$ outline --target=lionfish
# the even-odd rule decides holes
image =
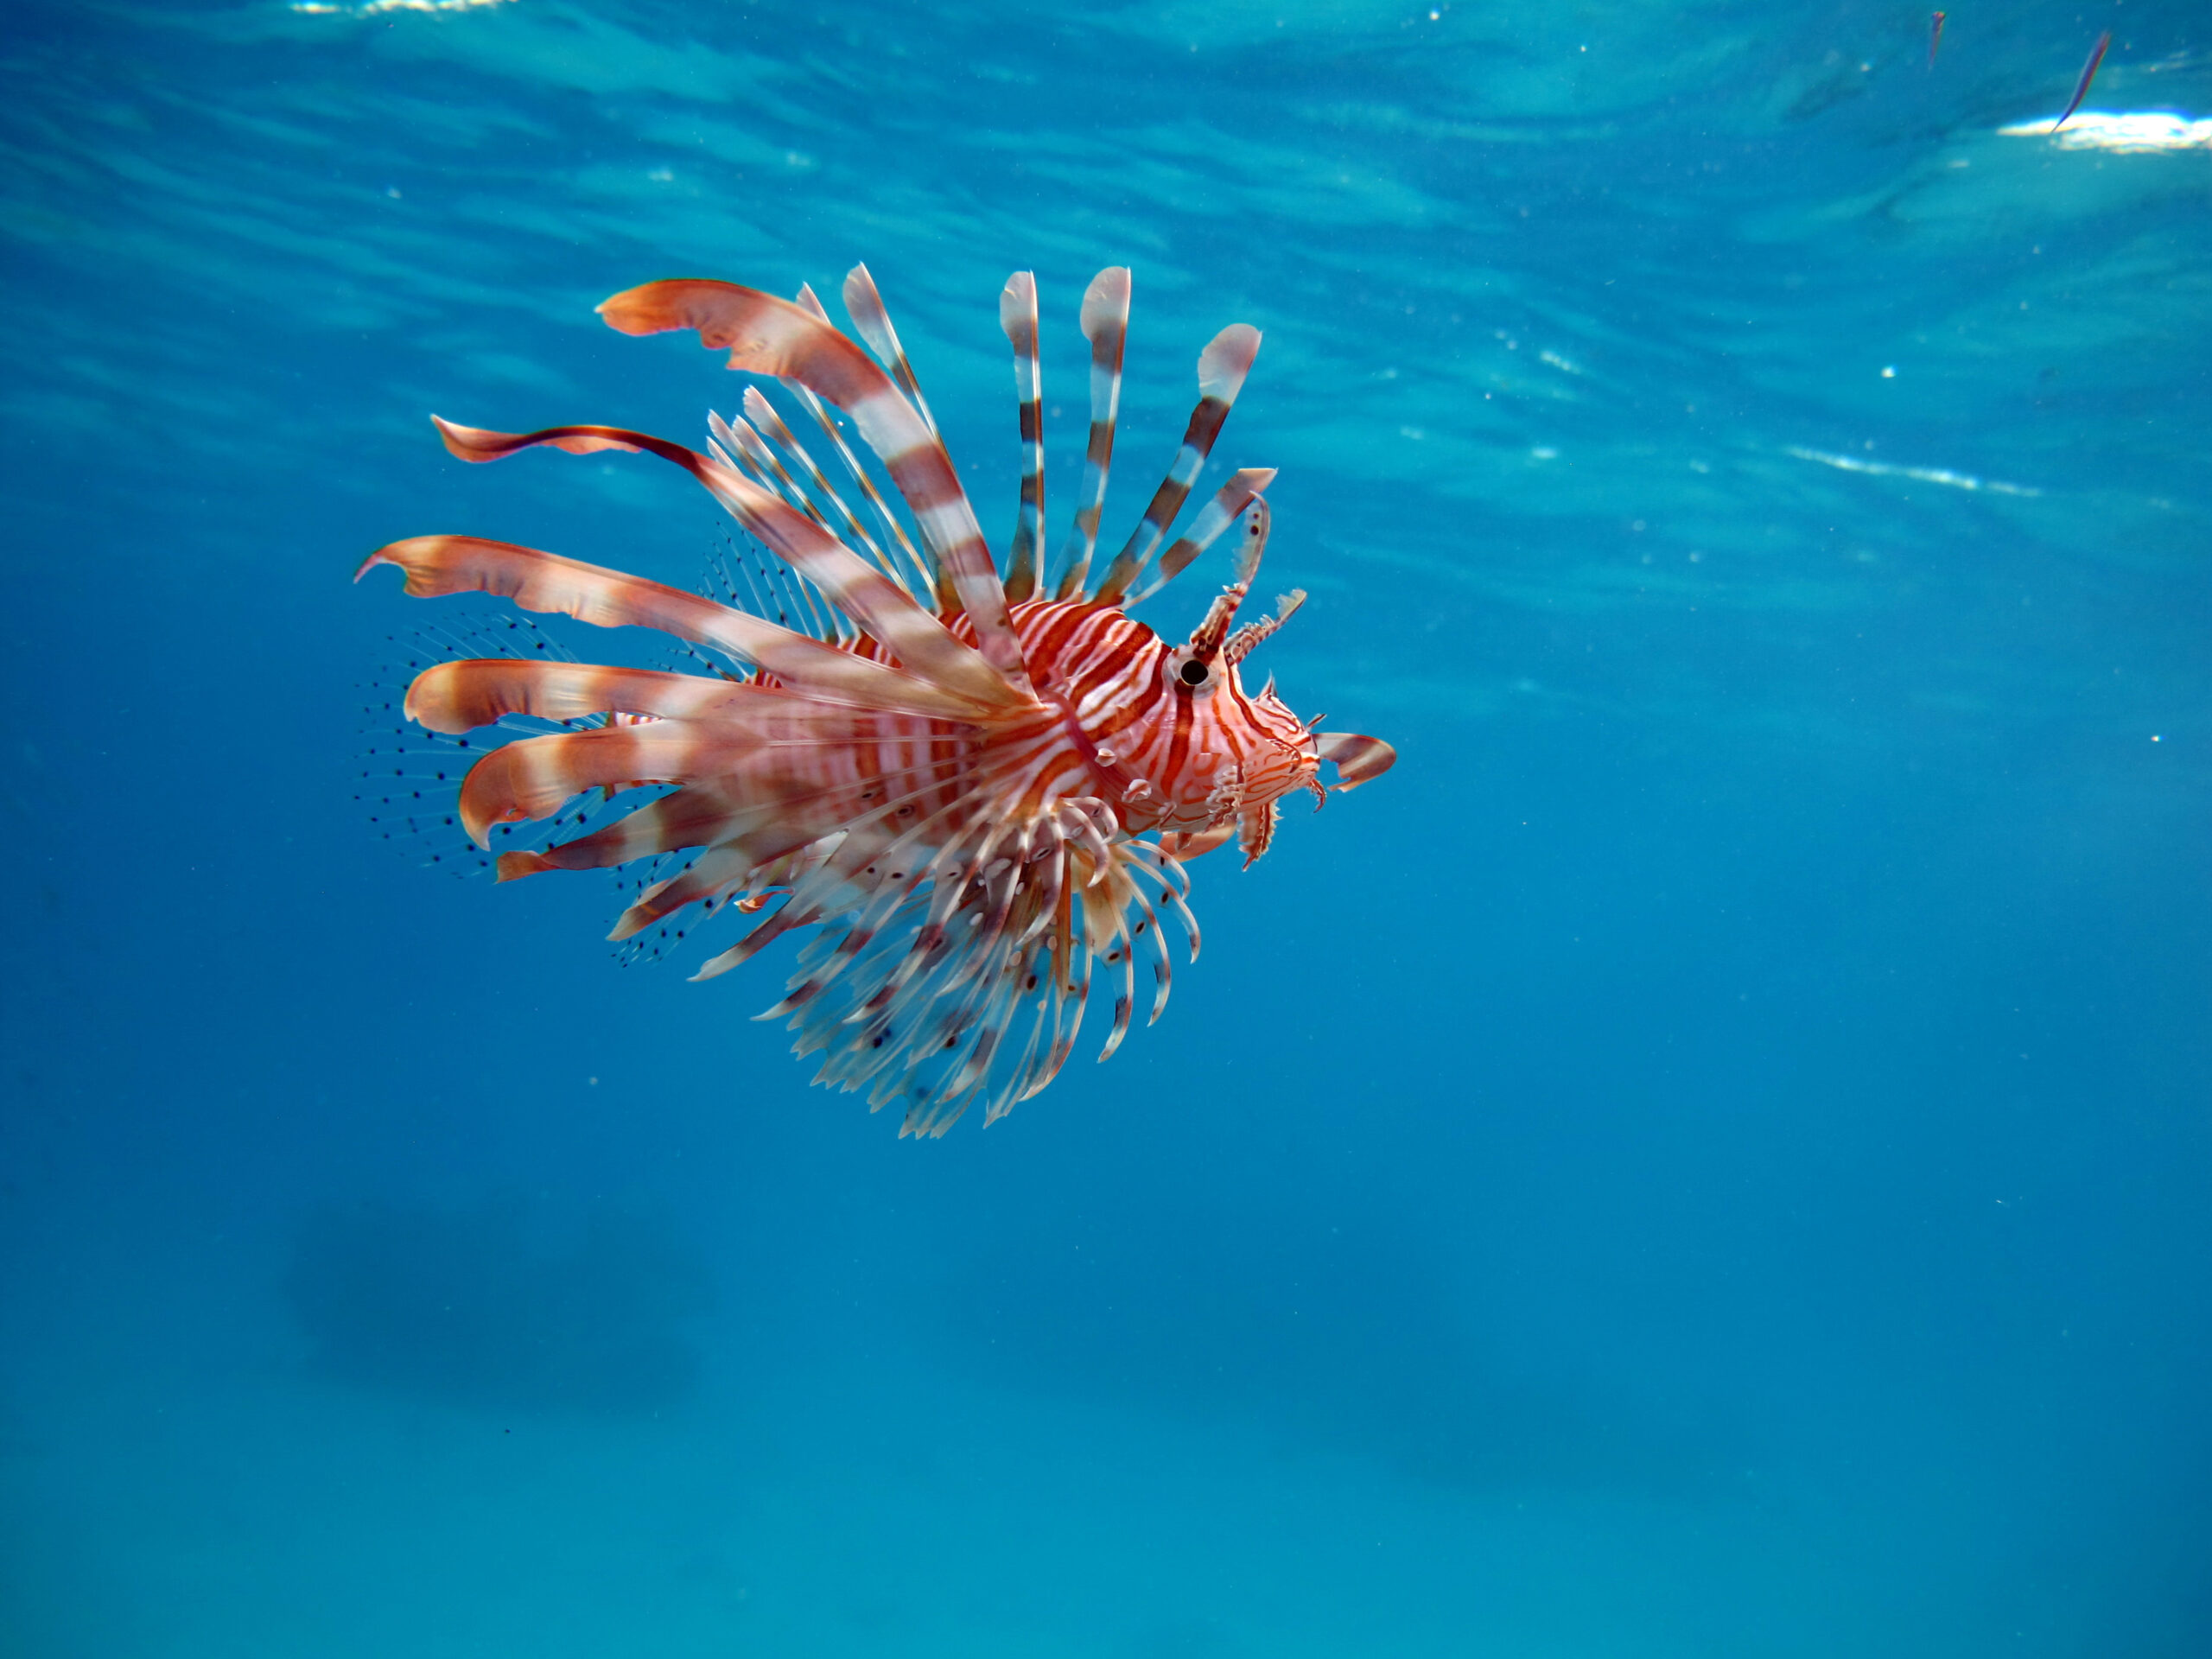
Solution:
[[[1353,789],[1393,764],[1389,745],[1300,720],[1268,685],[1249,690],[1240,665],[1304,601],[1294,589],[1264,619],[1235,626],[1268,541],[1268,469],[1235,471],[1180,537],[1160,552],[1255,359],[1261,335],[1245,324],[1222,329],[1198,358],[1198,400],[1178,454],[1125,547],[1092,573],[1114,442],[1130,289],[1126,269],[1103,270],[1085,291],[1080,323],[1091,348],[1090,439],[1080,502],[1053,581],[1048,582],[1037,293],[1033,274],[1015,273],[1001,295],[1001,324],[1014,350],[1024,466],[1017,521],[1002,578],[873,281],[862,265],[846,278],[842,297],[872,357],[833,325],[810,289],[791,302],[718,280],[662,280],[616,295],[597,310],[625,334],[693,330],[732,367],[779,381],[849,478],[868,516],[855,512],[757,384],[729,419],[713,414],[706,453],[626,429],[572,424],[513,435],[432,419],[454,456],[485,463],[540,444],[574,454],[642,451],[683,467],[775,558],[800,623],[542,550],[458,534],[406,538],[372,553],[357,572],[397,565],[410,596],[483,593],[603,627],[633,625],[673,636],[706,671],[661,671],[493,655],[438,662],[411,680],[404,715],[471,754],[456,805],[461,828],[487,850],[495,828],[560,817],[574,803],[659,787],[591,834],[497,856],[499,880],[661,859],[610,937],[630,939],[690,906],[766,914],[695,976],[718,976],[785,935],[810,928],[782,999],[760,1018],[788,1018],[798,1052],[823,1055],[815,1081],[906,1105],[901,1134],[941,1135],[979,1097],[988,1122],[1046,1087],[1075,1047],[1096,969],[1113,990],[1107,1059],[1131,1024],[1140,954],[1151,963],[1154,1021],[1166,1007],[1172,971],[1160,917],[1172,914],[1197,956],[1184,861],[1236,838],[1249,864],[1268,849],[1287,792]],[[1186,639],[1174,644],[1128,613],[1238,524],[1234,574]],[[915,526],[911,536],[847,441],[833,405],[880,463]],[[498,725],[533,733],[496,747],[463,734]]]

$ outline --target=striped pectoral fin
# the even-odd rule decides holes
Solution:
[[[1130,273],[1127,268],[1113,267],[1099,272],[1086,289],[1080,312],[1080,327],[1092,348],[1090,372],[1090,423],[1084,483],[1076,516],[1063,554],[1066,563],[1056,595],[1065,600],[1081,595],[1086,586],[1109,476],[1116,432],[1131,294]]]
[[[915,605],[906,591],[849,549],[822,524],[722,461],[674,442],[623,428],[560,427],[514,435],[438,422],[449,448],[472,460],[492,460],[538,444],[570,449],[581,445],[652,454],[688,471],[755,535],[815,583],[842,611],[901,658],[906,667],[983,708],[1006,708],[1024,700],[1003,673],[951,635],[940,620]]]
[[[1093,597],[1111,603],[1126,594],[1172,526],[1211,451],[1256,356],[1261,339],[1259,331],[1242,323],[1224,328],[1202,353],[1198,365],[1200,400],[1192,413],[1179,451],[1128,541],[1105,572]]]
[[[936,432],[897,385],[858,345],[797,304],[739,285],[699,279],[650,283],[611,297],[598,308],[612,327],[632,335],[693,328],[709,347],[729,349],[729,367],[791,379],[848,411],[862,438],[882,461],[915,518],[938,566],[976,628],[981,651],[995,668],[1017,681],[1022,671],[1020,646],[1007,620],[1004,593],[973,510]]]
[[[532,861],[523,874],[553,869],[575,871],[610,868],[644,857],[721,843],[741,843],[757,863],[765,864],[803,847],[836,825],[823,823],[823,816],[805,810],[794,810],[772,801],[765,806],[748,803],[737,790],[723,786],[719,781],[690,785],[644,804],[605,827],[577,839],[548,847],[541,853],[502,855],[502,880],[506,858],[525,858]]]
[[[403,712],[430,730],[456,734],[485,726],[511,714],[566,721],[608,714],[709,723],[719,735],[765,747],[835,747],[957,738],[976,728],[966,723],[891,714],[814,701],[793,691],[713,677],[542,659],[488,658],[438,664],[421,673],[409,690]]]
[[[646,626],[717,649],[768,670],[794,688],[823,699],[868,708],[969,721],[979,712],[976,700],[685,591],[604,568],[511,543],[469,537],[430,535],[394,543],[371,554],[356,572],[356,579],[378,565],[391,565],[404,573],[408,594],[425,598],[479,591],[509,599],[528,612],[568,614],[595,626]]]
[[[540,659],[490,658],[440,663],[422,672],[410,686],[403,709],[407,717],[433,731],[460,734],[513,714],[566,721],[612,712],[671,718],[695,718],[758,689],[717,677]]]
[[[698,982],[717,977],[735,969],[792,929],[821,921],[838,910],[835,897],[852,874],[883,845],[880,835],[852,835],[816,869],[797,883],[775,910],[733,945],[702,964],[692,977]],[[756,1018],[774,1018],[775,1009]]]
[[[551,817],[572,797],[589,789],[676,783],[729,772],[755,744],[747,735],[731,736],[709,723],[658,721],[645,725],[607,727],[521,739],[494,750],[472,766],[461,787],[459,805],[464,828],[479,846],[488,847],[492,825]]]
[[[1005,587],[1008,604],[1020,604],[1033,596],[1044,554],[1045,492],[1038,300],[1033,273],[1024,271],[1013,274],[1000,297],[1001,326],[1014,352],[1020,441],[1023,448],[1023,468],[1016,527],[1013,537]]]
[[[1397,754],[1392,746],[1380,739],[1352,733],[1325,732],[1315,734],[1317,751],[1321,759],[1337,766],[1339,781],[1333,786],[1339,791],[1349,791],[1386,772],[1394,764]]]

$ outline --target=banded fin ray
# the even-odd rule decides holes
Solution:
[[[821,590],[835,605],[898,658],[908,672],[984,709],[1020,707],[1025,700],[1012,684],[974,650],[957,639],[936,615],[915,604],[905,590],[828,531],[723,462],[651,435],[615,428],[555,428],[521,435],[497,433],[439,423],[449,448],[467,460],[493,460],[543,442],[563,448],[563,439],[582,431],[612,446],[651,453],[687,470],[759,539]],[[817,641],[808,642],[821,651],[844,657]]]
[[[808,387],[788,376],[778,381],[805,407],[830,441],[848,472],[883,526],[892,544],[897,546],[915,575],[912,576],[885,555],[886,571],[902,582],[919,603],[923,594],[941,594],[940,608],[949,608],[950,591],[931,556],[917,546],[846,441],[843,433],[821,398]],[[834,327],[826,310],[810,285],[802,284],[794,302],[826,327]]]
[[[382,564],[402,569],[409,595],[423,598],[478,591],[509,599],[524,611],[570,615],[595,626],[642,626],[725,652],[825,701],[897,712],[971,720],[977,712],[976,702],[916,676],[871,661],[690,593],[609,569],[511,543],[461,536],[429,536],[393,543],[368,556],[355,578]]]
[[[884,573],[913,598],[913,591],[894,562],[891,560],[770,402],[756,385],[747,387],[742,403],[747,416],[757,431],[780,451],[788,463],[804,470],[815,492],[836,510],[846,530]]]
[[[1102,602],[1119,602],[1127,593],[1166,537],[1210,454],[1255,359],[1261,341],[1260,332],[1246,324],[1232,324],[1220,331],[1200,354],[1198,369],[1200,398],[1190,417],[1179,451],[1125,546],[1109,566],[1092,596]]]
[[[1005,586],[1008,604],[1020,604],[1034,595],[1043,556],[1046,513],[1038,300],[1033,272],[1020,271],[1010,276],[1000,298],[1001,327],[1013,349],[1023,461],[1016,526],[1012,540]]]
[[[864,442],[880,458],[976,633],[978,648],[992,667],[1026,691],[1020,648],[1007,620],[1004,591],[976,516],[942,442],[896,384],[855,343],[798,305],[742,286],[702,279],[680,279],[644,285],[610,298],[598,308],[611,326],[632,335],[692,328],[710,348],[729,348],[729,367],[797,380],[849,414]]]
[[[1085,589],[1109,480],[1116,431],[1131,295],[1130,272],[1125,267],[1111,267],[1097,274],[1086,289],[1080,313],[1080,327],[1092,350],[1090,384],[1091,413],[1084,481],[1076,517],[1063,551],[1065,566],[1055,596],[1065,601],[1079,596]]]
[[[872,276],[863,263],[849,271],[842,286],[842,297],[860,334],[908,397],[933,438],[941,435]]]
[[[1225,482],[1192,524],[1191,529],[1160,556],[1152,579],[1128,601],[1133,606],[1152,597],[1204,552],[1258,499],[1276,475],[1274,468],[1249,468],[1237,471]]]

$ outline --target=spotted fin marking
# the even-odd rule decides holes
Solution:
[[[1055,596],[1065,601],[1081,595],[1086,586],[1109,480],[1116,431],[1131,293],[1130,273],[1126,268],[1114,267],[1097,273],[1086,290],[1080,312],[1080,327],[1093,348],[1090,379],[1091,416],[1084,483],[1077,514],[1063,553],[1066,564]]]
[[[487,741],[411,724],[406,710],[410,687],[429,669],[465,659],[505,659],[518,667],[567,666],[571,662],[562,645],[527,617],[502,613],[454,619],[391,640],[395,653],[363,691],[355,798],[378,836],[411,862],[467,877],[490,872],[493,857],[473,844],[461,827],[458,803],[461,779],[490,747],[515,735],[543,734],[561,728],[547,720],[526,717],[518,710],[496,717],[501,731]]]
[[[1045,491],[1038,302],[1033,272],[1014,272],[1007,283],[1000,299],[1000,321],[1014,353],[1023,465],[1020,502],[1005,584],[1008,604],[1020,604],[1033,596],[1044,550]]]
[[[1118,602],[1128,592],[1166,536],[1210,454],[1256,356],[1261,340],[1259,331],[1242,323],[1224,328],[1199,356],[1198,372],[1201,397],[1189,420],[1179,452],[1128,541],[1106,570],[1093,597],[1103,602]]]

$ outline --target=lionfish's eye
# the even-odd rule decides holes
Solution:
[[[1200,660],[1194,658],[1185,661],[1179,671],[1179,677],[1185,685],[1193,688],[1199,687],[1206,682],[1209,671],[1207,664]]]

